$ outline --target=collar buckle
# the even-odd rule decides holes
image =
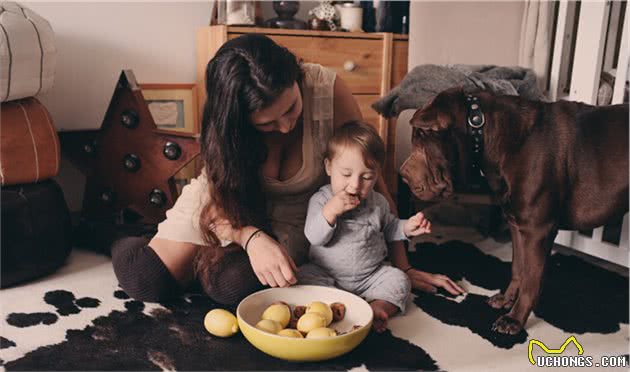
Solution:
[[[481,109],[481,108],[478,102],[478,98],[471,95],[467,95],[466,100],[468,104],[468,109],[467,122],[470,127],[474,129],[479,129],[485,125],[485,116]]]

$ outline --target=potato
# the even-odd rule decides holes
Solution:
[[[271,305],[264,311],[262,315],[262,319],[273,320],[279,323],[283,329],[288,325],[291,318],[291,311],[288,305],[284,303],[276,303]]]
[[[281,330],[282,330],[282,326],[276,321],[268,319],[262,319],[254,326],[257,328],[263,331],[271,333],[276,334]]]
[[[327,324],[326,319],[321,313],[317,312],[313,312],[309,313],[306,313],[298,320],[297,327],[298,330],[303,333],[306,334],[310,331],[317,328],[326,327]]]
[[[322,302],[318,301],[314,301],[309,304],[306,309],[306,313],[313,313],[313,312],[322,314],[325,317],[326,321],[326,326],[330,324],[332,322],[333,318],[333,313],[330,307],[326,304]]]
[[[215,336],[222,337],[228,337],[233,335],[239,331],[239,329],[236,317],[228,311],[221,309],[213,309],[207,313],[204,319],[204,326],[208,332]]]
[[[332,337],[337,335],[337,332],[333,329],[322,327],[321,328],[317,328],[312,330],[307,334],[306,338],[312,338],[310,339],[319,338],[325,338]]]
[[[306,311],[306,307],[304,306],[296,306],[294,309],[293,314],[295,319],[299,319]]]
[[[292,317],[288,324],[286,328],[297,329],[297,325],[298,319],[294,317]]]
[[[333,313],[333,321],[335,322],[343,320],[345,316],[346,311],[346,307],[343,303],[335,302],[330,305],[331,309]]]
[[[299,338],[303,338],[303,337],[302,333],[295,329],[283,329],[277,333],[278,335],[286,337]]]

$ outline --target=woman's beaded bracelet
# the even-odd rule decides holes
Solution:
[[[413,266],[410,266],[403,270],[404,273],[406,273],[410,270],[413,269]]]

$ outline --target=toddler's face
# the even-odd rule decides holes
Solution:
[[[359,149],[352,147],[343,147],[338,150],[334,158],[325,160],[326,173],[331,177],[331,184],[333,195],[343,190],[352,195],[357,196],[361,200],[365,198],[373,188],[376,182],[378,176],[377,169],[368,168],[364,162],[363,155]]]

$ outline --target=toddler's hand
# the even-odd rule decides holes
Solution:
[[[326,204],[323,209],[324,216],[330,225],[334,225],[336,222],[336,218],[342,214],[357,207],[361,203],[358,197],[354,195],[349,194],[344,189],[333,196]]]
[[[417,236],[423,234],[427,233],[431,233],[431,222],[427,220],[422,212],[420,212],[408,219],[404,226],[404,232],[407,237]]]

